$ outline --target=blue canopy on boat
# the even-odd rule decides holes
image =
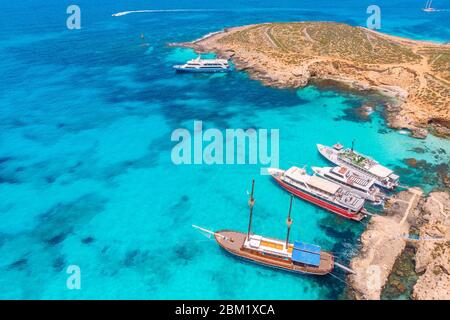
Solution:
[[[292,253],[292,261],[295,262],[309,265],[318,267],[320,264],[320,256],[321,248],[318,246],[295,241],[294,246]]]
[[[320,253],[321,251],[321,247],[319,246],[301,242],[299,241],[294,241],[294,250],[300,250],[309,252],[314,253]]]

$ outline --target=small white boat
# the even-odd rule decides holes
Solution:
[[[422,11],[427,12],[433,12],[437,11],[436,9],[431,7],[432,3],[432,0],[428,0],[430,1],[427,1],[425,8],[422,9]]]

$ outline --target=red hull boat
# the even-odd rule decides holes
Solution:
[[[366,212],[363,206],[365,202],[362,198],[350,192],[345,190],[336,184],[316,176],[311,176],[307,174],[305,170],[295,167],[293,167],[286,171],[270,168],[269,172],[276,182],[282,187],[291,193],[300,198],[345,218],[353,220],[360,221],[366,216]]]

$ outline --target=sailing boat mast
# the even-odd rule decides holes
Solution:
[[[293,222],[291,218],[291,214],[293,201],[293,194],[291,194],[291,197],[289,210],[288,217],[286,223],[288,228],[287,229],[286,246],[285,244],[286,250],[288,250],[289,246],[289,242],[290,230],[292,223]]]
[[[255,203],[254,196],[253,198],[254,192],[254,185],[255,181],[253,178],[252,183],[252,189],[249,201],[248,203],[250,208],[250,215],[249,220],[248,231],[247,238],[249,239],[251,231],[252,220],[253,208],[253,207]]]
[[[432,7],[432,0],[427,0],[427,2],[425,8],[423,9],[422,10],[426,12],[433,12],[437,10],[433,8]]]

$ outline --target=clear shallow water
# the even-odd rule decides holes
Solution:
[[[166,42],[189,41],[225,27],[266,21],[333,20],[362,26],[366,18],[365,9],[369,3],[346,1],[331,5],[315,1],[250,1],[245,4],[235,1],[212,5],[196,1],[147,2],[143,1],[79,3],[82,11],[82,31],[65,30],[67,2],[59,1],[43,4],[27,1],[20,4],[4,4],[3,13],[7,18],[0,21],[0,207],[0,274],[1,298],[151,298],[229,298],[318,299],[339,298],[345,285],[333,276],[321,278],[292,275],[241,262],[225,254],[212,242],[191,228],[192,223],[215,229],[247,229],[247,194],[252,178],[256,178],[255,232],[283,239],[289,196],[266,177],[259,175],[260,166],[174,166],[170,159],[172,129],[183,127],[193,130],[193,120],[203,120],[205,127],[228,128],[276,128],[280,130],[280,165],[326,165],[315,149],[316,142],[330,144],[338,140],[348,144],[356,137],[358,150],[402,171],[403,183],[431,189],[439,185],[434,166],[448,163],[449,142],[431,136],[422,141],[386,128],[381,114],[383,101],[374,96],[358,96],[324,88],[309,87],[301,90],[281,90],[264,87],[241,73],[226,75],[175,75],[170,66],[193,56],[190,50],[166,47]],[[357,249],[357,240],[365,225],[343,220],[297,199],[294,205],[292,237],[317,244],[334,252],[345,263]],[[382,31],[413,38],[447,42],[450,38],[449,13],[427,15],[421,12],[422,1],[387,1],[382,7]],[[132,9],[215,9],[209,12],[147,13],[110,17],[114,13]],[[80,265],[82,291],[67,290],[65,269],[72,264]],[[365,120],[355,114],[355,108],[368,103],[378,110]],[[411,169],[404,161],[407,157],[427,161],[426,165]],[[142,46],[142,32],[150,46]]]

